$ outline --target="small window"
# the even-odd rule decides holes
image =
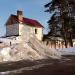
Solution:
[[[35,29],[35,34],[37,34],[37,29]]]

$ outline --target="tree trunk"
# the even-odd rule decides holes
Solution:
[[[70,34],[70,46],[73,47],[72,36],[71,31]]]
[[[60,12],[60,13],[62,24],[62,31],[65,44],[65,48],[67,48],[67,40],[66,31],[64,25],[64,15],[62,15],[62,14],[64,10],[62,6]]]
[[[65,44],[65,48],[67,48],[67,40],[66,33],[64,33],[64,38]]]

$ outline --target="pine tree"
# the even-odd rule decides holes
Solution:
[[[67,48],[67,43],[69,38],[70,44],[72,46],[73,46],[72,39],[72,25],[74,25],[75,17],[74,19],[75,15],[75,12],[74,14],[75,10],[75,0],[53,0],[44,6],[47,8],[46,12],[54,13],[51,18],[48,22],[50,29],[51,29],[49,33],[52,33],[50,32],[54,33],[53,29],[54,30],[57,30],[59,27],[59,29],[61,32],[61,34],[64,39],[65,43],[65,47]],[[61,30],[60,28],[61,26]]]

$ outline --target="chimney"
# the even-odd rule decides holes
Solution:
[[[23,11],[18,10],[17,13],[18,19],[21,24],[23,20]]]

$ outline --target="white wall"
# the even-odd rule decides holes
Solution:
[[[19,35],[22,37],[20,38],[24,40],[22,41],[27,41],[29,39],[30,35],[30,26],[25,25],[23,24],[19,24]]]
[[[19,25],[18,24],[15,24],[11,25],[6,25],[6,36],[19,35]]]
[[[20,24],[7,25],[6,28],[6,36],[10,36],[14,35],[12,36],[16,35],[20,35],[22,39],[27,40],[29,39],[31,35],[35,35],[36,36],[38,40],[42,40],[43,34],[43,29],[41,28],[31,26],[20,23]],[[35,29],[37,29],[37,34],[35,34]]]
[[[36,27],[37,31],[36,37],[40,40],[44,39],[43,38],[43,28],[37,28]]]
[[[26,37],[26,39],[30,37],[31,35],[35,35],[36,36],[38,40],[42,40],[43,36],[43,29],[41,28],[39,28],[27,25],[21,24],[19,24],[19,35],[22,35],[22,39],[23,37],[25,39]],[[35,34],[35,29],[37,29],[37,34]]]

